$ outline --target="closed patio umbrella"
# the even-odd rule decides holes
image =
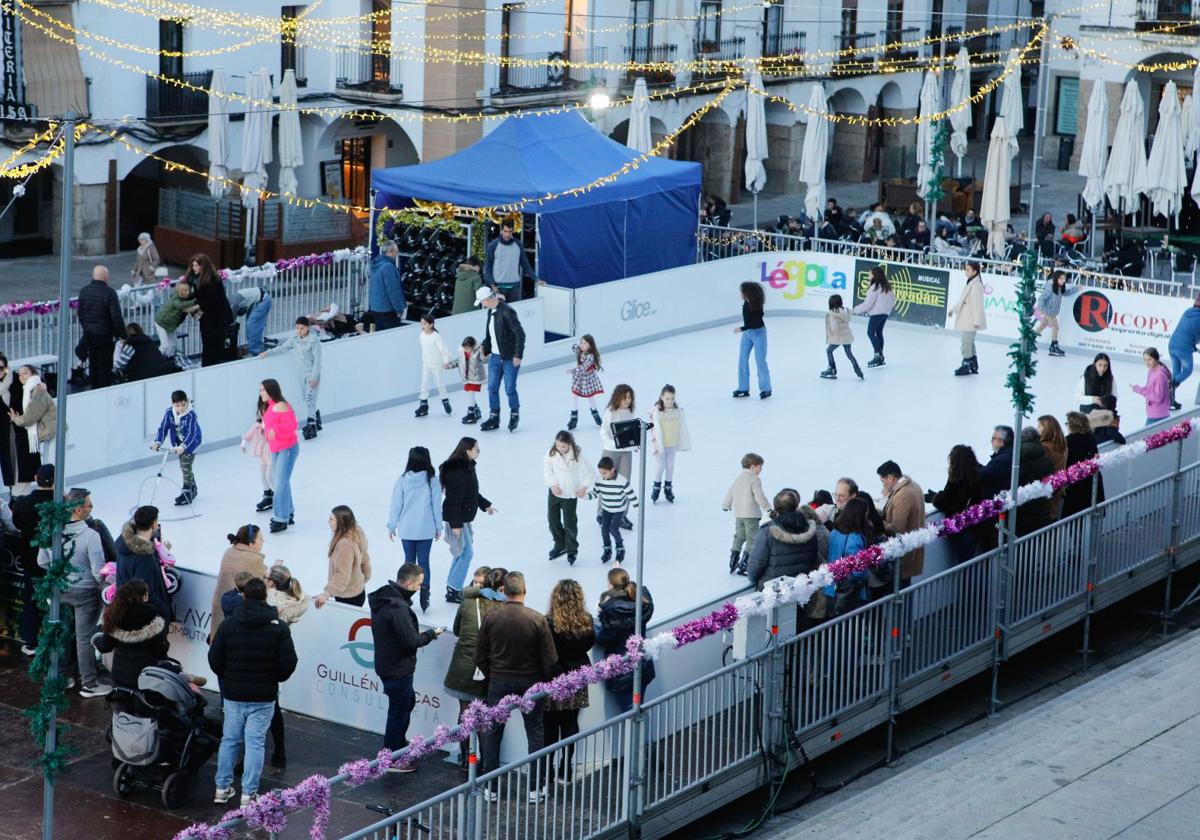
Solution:
[[[961,177],[963,160],[967,152],[968,144],[967,134],[972,124],[972,109],[969,104],[949,114],[952,131],[949,142],[951,150],[957,157],[957,175]],[[950,90],[950,106],[952,107],[967,100],[971,96],[970,73],[970,59],[968,51],[964,44],[960,48],[955,60],[955,74]]]
[[[1004,118],[1009,138],[1009,159],[1017,158],[1019,152],[1019,143],[1017,138],[1024,128],[1024,108],[1021,91],[1021,51],[1015,48],[1009,51],[1006,66],[1010,71],[1002,83],[1001,95],[998,115]]]
[[[1093,210],[1091,244],[1093,256],[1095,247],[1096,217],[1104,202],[1104,175],[1108,158],[1108,99],[1105,81],[1095,82],[1088,104],[1086,131],[1081,149],[1078,174],[1086,179],[1081,195],[1086,205]]]
[[[649,152],[653,144],[651,130],[649,104],[647,86],[643,77],[636,80],[632,98],[627,137],[627,147],[642,154]]]
[[[762,81],[759,73],[753,72],[750,77],[747,93],[746,137],[746,157],[745,168],[746,186],[754,195],[754,227],[757,228],[757,204],[759,192],[764,188],[767,181],[767,174],[764,163],[768,155],[767,125],[762,90]]]
[[[267,165],[271,160],[271,145],[270,128],[273,114],[260,105],[248,104],[243,125],[241,167],[243,175],[241,201],[247,212],[245,247],[249,254],[256,239],[257,211],[262,192],[267,186]],[[247,75],[247,97],[253,104],[272,100],[268,71],[264,67]]]
[[[1003,255],[1006,247],[1005,232],[1011,217],[1009,196],[1011,179],[1010,174],[1009,142],[1011,138],[1005,119],[1001,116],[995,119],[990,140],[984,177],[984,186],[981,198],[980,220],[988,232],[989,251],[995,255]]]
[[[1150,200],[1153,212],[1173,219],[1177,224],[1184,192],[1187,186],[1184,162],[1181,110],[1177,87],[1173,81],[1168,81],[1163,89],[1159,106],[1159,119],[1146,170],[1146,179],[1141,190]]]
[[[1143,102],[1136,81],[1130,80],[1125,87],[1108,162],[1104,176],[1104,190],[1110,204],[1123,216],[1137,210],[1139,190],[1146,182],[1147,164],[1143,141],[1146,129]]]
[[[299,111],[295,110],[298,98],[295,71],[291,69],[286,69],[280,87],[280,109],[278,135],[280,172],[279,177],[279,192],[296,195],[298,191],[298,183],[294,169],[304,164]]]
[[[818,83],[813,88],[810,94],[807,122],[803,146],[798,180],[806,185],[805,205],[806,213],[814,222],[819,219],[825,204],[826,183],[825,176],[829,146],[829,122],[822,116],[828,112],[823,84]]]
[[[225,78],[222,68],[218,67],[213,70],[208,101],[208,144],[209,158],[208,187],[213,198],[219,199],[224,195],[227,189],[229,154],[228,128],[229,124],[228,103],[225,94]]]
[[[920,106],[920,120],[918,124],[916,156],[918,165],[917,184],[917,193],[924,200],[930,192],[930,182],[936,175],[933,166],[933,143],[938,127],[932,117],[941,111],[940,94],[940,82],[933,72],[926,72],[919,98]]]

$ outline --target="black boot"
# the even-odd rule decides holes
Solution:
[[[731,550],[729,566],[729,573],[734,574],[738,566],[740,554],[739,551]]]
[[[497,412],[489,415],[488,419],[484,421],[480,426],[481,431],[491,431],[499,428],[500,422],[499,413]]]
[[[303,426],[302,433],[303,439],[310,440],[317,438],[317,427],[314,419],[309,419],[304,427]]]
[[[675,499],[671,480],[664,483],[663,492],[665,498],[668,503],[674,503]]]
[[[1061,357],[1065,357],[1065,351],[1062,350],[1057,341],[1051,341],[1048,352],[1050,356]]]
[[[871,360],[867,363],[867,367],[872,368],[884,366],[885,363],[884,358],[881,353],[876,353]]]
[[[255,509],[258,512],[264,512],[273,509],[273,490],[265,490],[262,499],[256,504]]]
[[[578,411],[573,409],[570,413],[569,420],[566,429],[572,431],[578,426]]]
[[[477,423],[481,417],[478,407],[473,405],[469,407],[466,415],[462,418],[461,423],[465,425],[471,425]]]
[[[194,485],[184,485],[181,494],[174,499],[175,506],[185,506],[190,505],[197,494]]]
[[[735,574],[742,576],[748,576],[748,571],[749,555],[748,552],[742,554]]]
[[[661,491],[662,483],[658,481],[654,481],[651,493],[651,499],[652,503],[657,503]]]
[[[447,586],[445,597],[446,602],[453,604],[461,604],[463,601],[463,597],[460,590],[456,590],[451,587]]]
[[[602,565],[608,563],[612,558],[612,548],[609,546],[605,546],[602,554],[601,561]]]
[[[623,563],[625,559],[625,550],[624,545],[616,548],[615,558],[615,562],[619,565]]]
[[[743,390],[736,390],[731,394],[735,398],[745,398],[750,396],[750,392]]]
[[[420,606],[423,613],[427,611],[430,605],[430,589],[427,585],[421,587],[420,594]]]
[[[448,399],[442,399],[442,405],[444,410],[447,415],[451,415],[453,411],[450,403]]]
[[[970,359],[964,358],[960,365],[954,372],[954,376],[965,376],[971,374],[972,372]]]
[[[517,429],[519,422],[519,413],[514,411],[510,415],[508,426],[508,431],[513,432]]]
[[[627,515],[623,515],[621,521],[619,525],[620,528],[626,530],[633,530],[634,526],[632,522]]]
[[[836,368],[832,365],[820,373],[820,378],[834,380],[837,378]]]
[[[979,372],[977,356],[972,356],[968,361],[970,365],[970,374],[978,374]]]
[[[320,412],[321,411],[317,410],[315,419],[318,432],[323,430],[323,425]]]
[[[1182,405],[1176,400],[1176,391],[1178,384],[1173,378],[1170,384],[1170,410],[1174,411],[1178,411],[1182,409]]]
[[[591,415],[595,423],[598,427],[602,425],[602,416],[595,408],[591,409]]]
[[[856,361],[851,364],[856,375],[860,380],[864,380],[864,375],[862,369]]]
[[[419,406],[414,413],[414,417],[422,417],[427,416],[429,412],[428,401],[426,400],[420,400]]]

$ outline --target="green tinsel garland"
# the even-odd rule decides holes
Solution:
[[[38,703],[23,713],[30,723],[32,733],[44,753],[33,763],[42,769],[47,779],[52,781],[76,751],[65,739],[69,726],[57,721],[55,747],[47,753],[45,747],[52,720],[68,708],[66,693],[66,679],[60,671],[53,679],[49,678],[51,655],[57,652],[60,665],[68,642],[73,636],[73,612],[68,605],[60,605],[60,616],[57,622],[50,620],[49,602],[54,592],[63,593],[69,588],[68,580],[74,548],[73,543],[64,543],[62,557],[52,561],[44,576],[36,582],[34,590],[39,609],[44,613],[36,650],[28,672],[32,681],[41,687]],[[54,534],[61,532],[71,518],[73,505],[51,502],[38,504],[39,524],[33,545],[51,550]]]
[[[1027,251],[1022,259],[1016,295],[1019,330],[1018,340],[1011,345],[1007,354],[1011,361],[1006,383],[1011,393],[1012,404],[1023,416],[1028,417],[1033,409],[1035,398],[1027,385],[1036,372],[1036,362],[1034,352],[1036,348],[1037,336],[1032,323],[1032,317],[1035,301],[1035,283],[1039,272],[1035,255],[1032,251]]]
[[[948,120],[942,119],[938,124],[931,148],[931,169],[933,174],[927,186],[926,202],[933,206],[944,197],[944,191],[942,187],[945,153],[948,143],[950,132]]]

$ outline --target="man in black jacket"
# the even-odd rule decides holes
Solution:
[[[519,398],[517,390],[517,378],[525,347],[525,334],[516,312],[497,295],[494,289],[485,286],[477,290],[475,304],[488,310],[486,326],[482,343],[482,352],[488,363],[488,386],[490,417],[479,426],[484,431],[496,430],[500,424],[500,409],[499,390],[502,379],[510,408],[509,432],[516,430],[519,420]]]
[[[14,525],[20,533],[13,550],[22,573],[23,604],[21,618],[22,652],[31,656],[35,653],[41,621],[41,615],[35,600],[34,587],[38,578],[44,576],[45,572],[37,563],[38,548],[32,543],[36,537],[40,516],[36,505],[53,500],[54,465],[48,464],[39,467],[35,475],[36,487],[30,494],[14,498],[11,503],[11,512]]]
[[[88,351],[89,383],[93,389],[110,385],[113,381],[113,359],[115,342],[126,337],[126,328],[121,311],[117,294],[108,284],[109,272],[105,266],[95,266],[92,273],[92,281],[79,292],[77,315],[84,334],[83,338]]]
[[[234,797],[233,779],[235,766],[244,743],[241,805],[247,805],[257,793],[264,760],[266,735],[272,720],[280,682],[286,681],[296,669],[297,657],[287,624],[277,617],[276,609],[266,602],[266,585],[262,579],[255,578],[247,582],[243,590],[243,602],[219,626],[208,652],[209,665],[218,678],[223,701],[224,724],[218,759],[214,804],[224,804]]]
[[[424,572],[418,564],[406,563],[399,568],[396,580],[369,594],[375,659],[374,668],[382,682],[389,704],[384,736],[384,747],[393,751],[407,747],[407,731],[415,704],[413,682],[418,648],[425,646],[439,637],[445,628],[438,628],[421,631],[412,608],[412,597],[423,586]],[[416,767],[408,766],[395,772],[411,772]]]
[[[980,477],[983,499],[990,499],[1002,491],[1010,489],[1012,461],[1014,451],[1015,435],[1013,428],[1005,424],[994,427],[991,439],[993,453],[989,461],[982,469]],[[979,534],[979,544],[978,549],[981,553],[998,546],[999,535],[995,523],[990,523],[981,527]]]

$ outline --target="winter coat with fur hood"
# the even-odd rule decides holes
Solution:
[[[174,618],[173,609],[170,596],[167,592],[155,546],[152,541],[142,538],[135,533],[132,522],[128,522],[122,527],[121,537],[116,541],[117,561],[117,576],[116,583],[118,588],[133,579],[139,579],[146,583],[149,590],[149,603],[168,623]]]
[[[826,561],[828,553],[828,531],[820,523],[814,511],[805,505],[799,509],[773,516],[771,521],[761,526],[754,540],[747,573],[751,584],[759,589],[765,581],[782,576],[792,576],[813,571]]]
[[[126,611],[112,632],[98,634],[94,639],[94,646],[102,653],[113,652],[112,673],[115,684],[120,687],[136,688],[138,676],[145,667],[154,666],[168,656],[169,645],[166,621],[148,603],[135,605]]]

